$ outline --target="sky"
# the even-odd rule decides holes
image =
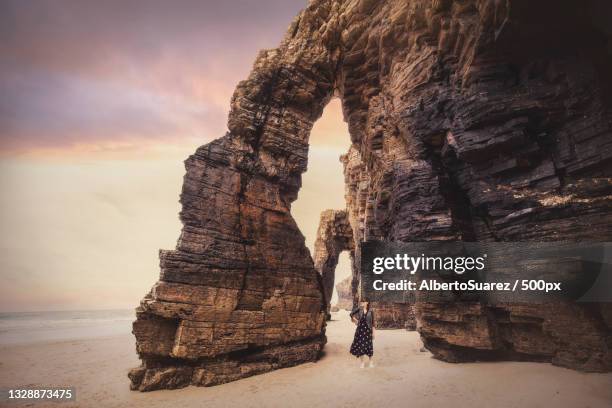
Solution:
[[[159,277],[157,250],[174,248],[180,231],[178,199],[184,173],[183,160],[198,147],[225,133],[230,99],[237,82],[247,77],[258,50],[277,46],[293,17],[305,6],[306,0],[147,1],[39,0],[33,2],[3,0],[0,4],[0,240],[0,312],[17,311],[133,308]],[[312,251],[320,212],[327,208],[344,208],[342,167],[337,158],[348,149],[349,137],[338,100],[332,100],[312,130],[308,172],[303,177],[303,187],[292,211]],[[343,255],[338,270],[338,280],[349,274],[348,258]]]

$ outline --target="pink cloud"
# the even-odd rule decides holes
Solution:
[[[156,141],[171,143],[198,137],[204,143],[224,133],[231,94],[236,83],[247,75],[258,50],[278,44],[288,23],[306,1],[269,0],[263,1],[118,1],[88,2],[63,0],[59,1],[38,1],[34,4],[17,1],[4,1],[0,6],[0,29],[3,40],[0,45],[0,149],[4,155],[42,148],[69,149],[77,145],[134,144]]]

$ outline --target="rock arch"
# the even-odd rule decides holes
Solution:
[[[295,19],[278,49],[261,51],[247,80],[238,84],[232,100],[226,135],[200,148],[185,162],[186,172],[181,196],[183,229],[175,250],[160,252],[161,278],[140,304],[133,330],[143,365],[130,373],[133,389],[175,388],[190,384],[211,385],[316,359],[325,342],[325,302],[322,285],[300,232],[289,212],[307,165],[309,131],[334,91],[340,95],[352,143],[345,160],[347,212],[355,240],[610,240],[612,225],[610,194],[612,116],[610,108],[610,32],[594,18],[593,6],[601,14],[606,2],[504,1],[472,0],[360,1],[313,0]],[[538,308],[518,307],[490,308],[478,302],[446,309],[430,304],[415,305],[423,342],[438,358],[453,361],[487,358],[537,359],[586,370],[609,370],[612,366],[609,348],[612,309],[607,305],[559,305]]]
[[[333,210],[329,209],[322,212],[315,242],[313,259],[315,268],[321,276],[328,321],[330,317],[331,298],[333,293],[335,277],[335,271],[340,255],[343,251],[348,251],[351,262],[352,268],[354,268],[354,253],[355,243],[351,227],[345,210]]]
[[[340,255],[343,251],[348,251],[351,263],[351,276],[347,277],[346,288],[339,283],[341,287],[337,292],[342,292],[344,298],[338,300],[344,303],[343,307],[351,309],[359,302],[359,293],[351,288],[351,281],[359,282],[360,271],[355,262],[355,247],[359,244],[355,240],[346,210],[333,210],[329,209],[322,212],[316,238],[313,257],[315,269],[321,276],[325,298],[327,318],[330,319],[331,299],[333,292],[335,277],[335,271]],[[372,302],[371,307],[376,313],[376,328],[401,328],[412,330],[416,329],[416,324],[413,305],[408,303],[378,302]],[[357,290],[357,284],[352,287]]]

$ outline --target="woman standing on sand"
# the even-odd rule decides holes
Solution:
[[[361,360],[361,368],[365,368],[365,356],[368,356],[370,368],[374,367],[373,354],[374,322],[374,316],[368,301],[364,299],[361,303],[360,307],[355,308],[350,314],[351,320],[358,325],[357,326],[353,342],[350,349],[350,353]]]

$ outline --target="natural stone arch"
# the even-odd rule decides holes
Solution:
[[[290,213],[290,205],[296,198],[307,163],[308,137],[313,124],[332,95],[337,61],[323,40],[331,34],[320,29],[332,16],[324,1],[311,7],[295,19],[279,49],[260,52],[248,79],[238,85],[232,99],[228,123],[229,132],[225,136],[199,148],[185,163],[186,171],[181,197],[183,229],[175,250],[160,252],[161,270],[160,279],[138,307],[134,331],[143,366],[130,372],[133,388],[143,390],[181,387],[189,384],[212,385],[279,368],[317,359],[324,344],[325,311],[322,287],[303,237]]]
[[[598,2],[537,2],[480,0],[453,1],[350,1],[314,0],[294,21],[279,48],[260,53],[248,79],[239,84],[232,99],[227,135],[198,149],[185,163],[187,171],[181,196],[183,229],[175,250],[160,252],[161,278],[138,308],[134,331],[143,366],[129,373],[135,390],[216,384],[317,358],[325,340],[325,302],[320,280],[290,211],[306,169],[309,131],[333,92],[339,93],[353,146],[345,158],[347,212],[356,243],[369,239],[397,241],[424,240],[610,240],[612,221],[609,191],[612,168],[610,91],[610,57],[605,50],[611,34],[590,22],[587,7]],[[547,307],[491,307],[478,302],[445,308],[430,303],[416,303],[420,335],[435,357],[451,361],[487,358],[536,359],[587,370],[610,370],[610,305],[559,305]]]
[[[313,259],[315,268],[321,276],[326,308],[327,319],[330,320],[330,304],[333,292],[335,279],[335,272],[338,262],[340,254],[344,251],[348,251],[351,262],[352,270],[354,269],[354,251],[355,243],[351,227],[345,210],[333,210],[329,209],[322,212],[315,242]]]
[[[333,210],[329,209],[322,212],[315,242],[313,259],[315,268],[321,276],[325,298],[327,315],[327,320],[331,318],[330,310],[331,306],[330,302],[332,297],[335,279],[335,272],[340,255],[344,250],[349,253],[351,264],[351,275],[348,279],[347,296],[350,292],[350,309],[356,306],[360,299],[358,293],[350,291],[350,281],[354,279],[358,281],[360,274],[359,266],[355,264],[355,240],[346,210]],[[411,330],[416,329],[416,323],[413,305],[409,303],[400,303],[373,301],[370,306],[376,314],[375,324],[377,328],[399,328]]]

